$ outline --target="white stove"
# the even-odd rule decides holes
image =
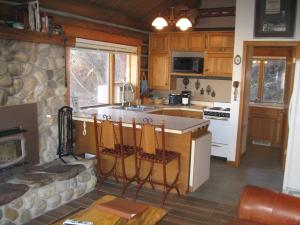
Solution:
[[[211,155],[214,156],[220,157],[226,160],[228,155],[229,149],[230,132],[229,131],[228,133],[230,124],[229,125],[230,113],[230,108],[226,107],[211,107],[213,108],[208,108],[204,109],[204,113],[203,118],[206,119],[210,120],[209,130],[212,134],[211,151]]]

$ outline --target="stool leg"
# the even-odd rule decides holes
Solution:
[[[117,158],[115,157],[114,163],[111,169],[107,172],[106,173],[102,171],[101,165],[100,164],[100,160],[98,160],[98,173],[100,178],[99,187],[101,186],[108,177],[115,174],[116,166],[117,162]]]
[[[115,157],[115,168],[113,172],[113,177],[115,178],[116,182],[120,183],[118,182],[120,182],[118,178],[117,171],[117,165],[118,159],[119,158]]]
[[[181,196],[178,186],[177,181],[178,183],[179,176],[181,169],[181,157],[179,154],[178,159],[178,172],[176,176],[175,183],[176,184],[175,188],[179,197],[181,197]]]
[[[151,162],[151,166],[149,172],[145,178],[146,179],[141,179],[139,176],[139,179],[140,183],[138,184],[136,192],[135,200],[137,199],[139,192],[145,183],[148,182],[150,183],[150,176],[152,175],[154,163],[155,162]],[[138,161],[140,161],[140,165],[141,165],[141,160]],[[140,169],[142,167],[138,168]]]
[[[135,180],[136,180],[136,174],[135,176],[130,179],[130,180],[126,182],[126,179],[125,182],[123,184],[123,189],[122,190],[121,197],[124,197],[125,193],[126,193],[127,189],[131,183]]]
[[[127,177],[126,172],[125,166],[125,162],[124,160],[122,164],[123,170],[122,168],[123,174],[123,187],[122,191],[120,195],[122,197],[124,196],[126,191],[127,191],[127,189],[132,182],[136,180],[137,180],[137,171],[134,176],[130,178]]]
[[[179,197],[181,197],[180,190],[179,192],[178,184],[179,176],[181,168],[181,161],[180,156],[179,154],[177,159],[178,165],[178,170],[175,178],[172,184],[168,185],[170,184],[167,183],[166,176],[164,176],[164,187],[163,198],[160,206],[163,207],[167,197],[170,191],[174,188],[176,191]],[[164,171],[166,174],[166,165],[162,165],[164,166]],[[164,175],[166,175],[165,173]]]
[[[172,189],[172,187],[169,188],[166,188],[168,189],[164,190],[163,194],[163,198],[161,204],[160,205],[161,209],[163,207],[166,200],[167,196]]]

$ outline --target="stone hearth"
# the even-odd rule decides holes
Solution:
[[[69,163],[65,164],[59,159],[41,166],[34,166],[23,173],[19,173],[9,179],[4,183],[0,183],[0,224],[2,225],[6,224],[13,225],[23,224],[40,215],[45,213],[85,194],[93,190],[96,184],[95,166],[95,160],[91,159],[90,160],[82,159],[78,161],[75,160],[71,157],[65,157]]]

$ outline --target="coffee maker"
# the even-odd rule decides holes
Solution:
[[[188,91],[186,90],[181,92],[182,101],[182,105],[190,105],[191,103],[191,91]]]

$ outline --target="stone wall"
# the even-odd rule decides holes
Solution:
[[[40,44],[0,39],[0,106],[25,104],[28,103],[37,103],[38,107],[38,118],[40,162],[43,163],[51,161],[56,158],[56,153],[58,141],[57,135],[58,131],[57,124],[57,110],[65,104],[65,96],[66,91],[65,82],[65,70],[64,47],[47,44]],[[53,115],[50,119],[47,115]]]

